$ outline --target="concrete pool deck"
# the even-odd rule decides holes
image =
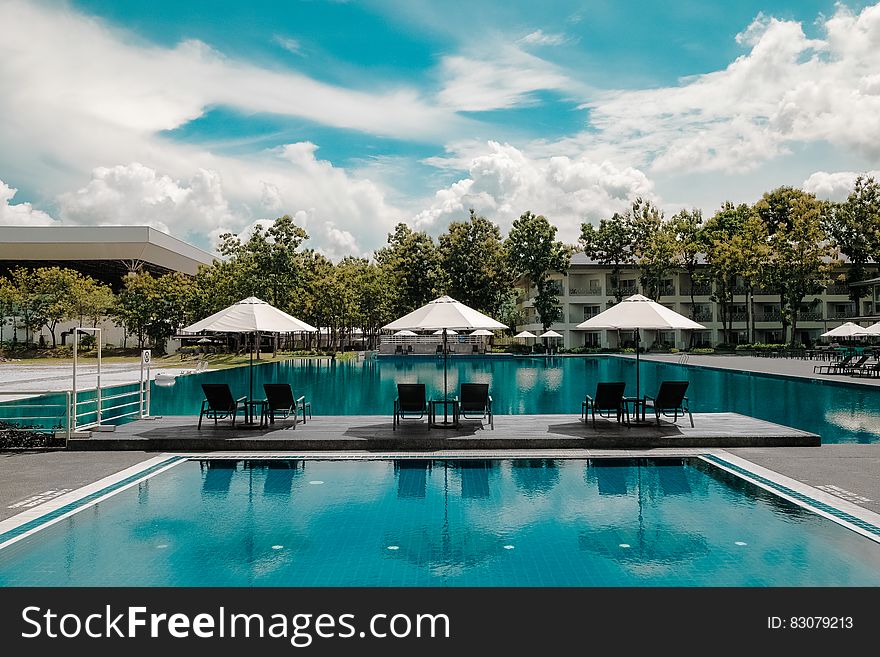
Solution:
[[[94,433],[88,438],[70,439],[68,449],[73,451],[106,450],[197,451],[240,450],[320,450],[417,451],[447,449],[549,449],[630,448],[819,446],[821,437],[813,433],[734,413],[694,413],[694,428],[685,417],[676,423],[664,419],[659,427],[653,420],[632,426],[605,419],[598,420],[595,428],[571,415],[496,415],[494,431],[485,421],[463,420],[458,428],[429,428],[426,421],[407,420],[395,431],[390,417],[379,415],[349,416],[318,416],[296,426],[289,420],[259,428],[232,427],[228,419],[215,427],[213,421],[205,421],[201,429],[197,427],[197,417],[173,416],[131,422],[117,426],[115,431]]]
[[[682,360],[682,354],[646,354],[641,356],[641,360],[678,365],[719,369],[745,373],[770,374],[832,383],[860,385],[880,389],[880,377],[856,377],[845,375],[816,374],[812,371],[815,366],[831,364],[826,361],[791,358],[773,358],[749,356],[687,354],[686,360]],[[633,358],[635,356],[614,354],[618,357]]]

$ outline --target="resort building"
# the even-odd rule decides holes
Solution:
[[[124,276],[134,272],[145,271],[157,275],[178,271],[193,276],[200,266],[213,264],[215,257],[209,253],[149,226],[61,226],[57,227],[1,226],[0,231],[0,276],[17,267],[34,268],[55,266],[73,269],[109,285],[115,290],[120,289]],[[125,339],[124,330],[108,320],[101,323],[103,343],[121,345]],[[12,318],[2,318],[0,341],[25,335],[23,327],[12,325]],[[64,344],[75,322],[59,324],[60,342]]]
[[[709,282],[692,283],[686,271],[672,272],[665,282],[657,302],[704,325],[706,331],[695,331],[693,335],[673,331],[663,332],[648,331],[641,339],[648,347],[656,342],[672,347],[711,346],[724,342],[748,343],[747,286],[740,280],[734,290],[734,302],[730,308],[732,323],[729,335],[724,334],[718,304],[712,299],[713,287]],[[568,271],[552,275],[558,289],[563,319],[551,327],[562,335],[563,347],[622,347],[634,338],[632,332],[590,331],[575,328],[579,324],[616,303],[610,267],[597,263],[583,253],[577,253],[572,256]],[[858,309],[850,297],[845,283],[834,282],[818,293],[804,299],[797,325],[797,339],[804,344],[814,344],[824,332],[846,321],[868,320],[880,313],[880,278],[862,283],[869,287]],[[755,323],[755,342],[778,343],[783,342],[780,297],[768,290],[759,290],[754,299]],[[518,282],[518,306],[524,321],[515,330],[527,330],[538,335],[543,330],[534,306],[535,289],[524,276]],[[618,284],[623,297],[642,292],[637,267],[628,265],[622,270]],[[831,277],[836,281],[846,270],[845,264]]]

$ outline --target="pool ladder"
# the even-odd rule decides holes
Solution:
[[[678,360],[678,364],[687,364],[689,360],[689,354],[687,353],[683,353],[679,356]]]

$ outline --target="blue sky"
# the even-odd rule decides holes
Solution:
[[[538,3],[387,0],[341,1],[210,1],[9,0],[0,6],[0,23],[14,27],[0,46],[0,83],[11,91],[0,103],[0,223],[148,223],[211,249],[224,230],[246,231],[254,224],[288,212],[307,228],[313,245],[333,257],[371,253],[397,221],[406,221],[435,234],[473,207],[506,228],[525,209],[546,214],[568,241],[576,240],[580,221],[599,221],[640,195],[653,199],[669,214],[690,205],[710,213],[725,200],[754,202],[763,191],[787,183],[833,198],[845,195],[855,173],[879,169],[880,60],[880,8],[869,2],[792,1],[680,2],[553,1]]]

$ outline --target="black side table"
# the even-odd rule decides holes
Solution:
[[[429,421],[432,427],[445,428],[457,428],[459,420],[459,401],[456,399],[438,399],[429,401]],[[444,417],[442,421],[437,422],[438,408]],[[452,420],[448,419],[451,413]]]

